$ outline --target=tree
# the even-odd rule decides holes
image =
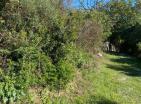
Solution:
[[[112,34],[109,38],[109,41],[116,46],[117,50],[120,50],[121,44],[124,43],[124,35],[129,35],[127,34],[122,34],[123,32],[124,31],[129,28],[130,28],[136,24],[137,18],[136,19],[137,13],[135,7],[134,7],[130,1],[131,0],[126,1],[122,0],[113,0],[115,1],[111,1],[106,5],[108,6],[104,7],[105,12],[108,14],[112,21]]]

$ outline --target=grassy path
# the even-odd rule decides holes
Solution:
[[[93,85],[95,89],[94,94],[94,96],[91,96],[89,103],[92,104],[141,104],[141,61],[138,59],[131,57],[123,55],[113,55],[107,54],[101,59],[100,60],[100,69],[94,74],[96,75],[89,75],[90,81],[92,78]]]
[[[99,67],[97,69],[93,69],[93,67],[89,70],[85,70],[88,68],[82,70],[82,76],[78,74],[75,87],[71,87],[73,88],[67,91],[69,92],[65,94],[56,98],[51,98],[48,104],[141,104],[141,60],[131,57],[123,55],[106,54],[101,58],[97,59],[97,62]],[[47,98],[46,94],[43,98]],[[42,103],[45,104],[47,103]]]

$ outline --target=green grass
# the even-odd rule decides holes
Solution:
[[[89,104],[141,104],[141,61],[138,59],[131,57],[123,55],[105,54],[103,58],[101,59],[100,60],[99,71],[98,71],[94,73],[89,73],[89,76],[87,76],[93,85],[94,89],[94,92],[91,92],[92,98],[90,95],[90,100]]]
[[[92,69],[85,68],[79,71],[77,75],[76,74],[76,78],[69,88],[69,89],[65,91],[65,93],[60,96],[56,97],[51,97],[47,96],[50,95],[47,89],[47,94],[44,89],[43,93],[45,93],[40,95],[41,99],[44,99],[44,103],[42,102],[44,104],[94,104],[141,104],[141,60],[138,59],[133,57],[130,57],[126,55],[104,54],[102,58],[92,58],[91,68]],[[98,64],[96,69],[93,64],[92,66],[94,60],[97,64]]]

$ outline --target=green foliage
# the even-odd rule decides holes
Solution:
[[[64,58],[68,56],[67,55],[65,46],[69,45],[75,41],[77,37],[77,31],[78,31],[76,23],[78,22],[74,15],[69,15],[65,10],[61,10],[57,4],[53,4],[48,0],[38,1],[40,0],[31,0],[33,1],[26,0],[22,0],[18,1],[9,1],[11,2],[6,4],[2,11],[2,15],[0,19],[0,31],[1,29],[0,36],[0,68],[2,72],[1,81],[0,87],[1,87],[0,99],[5,103],[13,102],[19,100],[24,92],[27,96],[27,91],[31,86],[47,87],[58,90],[65,88],[67,85],[73,78],[75,70],[75,66],[70,63]]]
[[[61,89],[66,87],[66,85],[69,81],[73,79],[74,73],[74,66],[67,61],[65,60],[60,60],[57,64],[57,68],[56,66],[57,70],[57,86],[56,84],[57,89]]]
[[[72,45],[65,46],[65,51],[67,54],[65,58],[65,59],[69,61],[69,63],[73,64],[76,68],[80,68],[84,66],[88,61],[88,57],[89,57],[87,53],[83,52],[85,51],[80,48],[72,44]]]
[[[52,71],[55,71],[55,68],[50,60],[50,58],[44,54],[45,53],[38,51],[40,50],[33,47],[23,47],[23,48],[21,47],[18,51],[18,52],[23,54],[22,57],[23,55],[22,59],[20,59],[18,68],[19,66],[20,72],[18,73],[22,74],[19,76],[21,76],[21,80],[24,79],[25,81],[25,83],[29,84],[31,87],[31,85],[35,85],[38,84],[42,86],[46,86],[48,84],[48,80],[51,78],[50,74],[54,72]]]
[[[68,10],[62,5],[62,1],[59,0],[55,2],[51,0],[16,0],[8,1],[2,0],[0,3],[0,61],[0,67],[1,75],[0,79],[1,85],[0,100],[5,103],[13,102],[20,98],[24,92],[27,96],[27,91],[30,87],[34,86],[43,87],[47,87],[51,90],[55,89],[58,91],[66,88],[68,83],[72,80],[75,74],[75,69],[81,68],[88,63],[88,55],[82,50],[84,49],[88,52],[92,53],[99,52],[102,46],[102,42],[109,39],[115,46],[119,46],[121,50],[128,46],[128,51],[134,52],[140,49],[140,44],[141,38],[139,34],[141,30],[139,20],[140,15],[137,15],[137,10],[129,2],[119,1],[112,1],[104,7],[100,9],[87,11],[88,10]],[[104,5],[102,1],[100,5]]]
[[[111,28],[112,26],[111,21],[108,15],[105,13],[101,11],[92,10],[94,11],[86,12],[79,12],[82,14],[80,14],[82,19],[80,27],[80,29],[77,41],[78,46],[82,46],[80,47],[84,49],[88,52],[92,53],[96,53],[101,50],[102,45],[103,41],[107,40],[107,39],[111,34]]]
[[[120,31],[124,29],[126,29],[131,26],[135,24],[136,22],[136,18],[135,20],[136,14],[135,8],[133,8],[131,3],[128,1],[130,0],[126,1],[122,0],[120,1],[110,1],[105,9],[107,14],[108,14],[112,21],[113,26],[112,31],[112,32],[116,32]]]
[[[140,14],[139,10],[140,3],[135,3],[130,0],[125,1],[123,0],[119,1],[110,1],[103,9],[104,12],[108,14],[112,24],[112,30],[111,28],[112,35],[107,39],[111,42],[110,43],[114,45],[117,50],[117,51],[122,52],[126,52],[134,55],[138,53],[138,47],[136,46],[138,42],[139,42],[141,38],[139,34],[140,32]]]
[[[101,32],[102,30],[101,36],[102,34],[101,38],[105,41],[110,35],[111,37],[112,32],[111,32],[113,24],[111,22],[113,21],[109,18],[111,17],[104,12],[102,11],[98,12],[100,11],[92,11],[94,12],[90,13],[91,16],[94,21],[97,21],[100,26],[100,28],[102,28]]]
[[[1,68],[0,70],[0,77],[1,75],[0,80],[0,99],[2,103],[12,103],[17,100],[21,98],[20,97],[24,95],[24,93],[23,89],[18,87],[18,84],[15,79],[17,78],[17,77],[13,75],[12,77],[9,76],[4,74]]]

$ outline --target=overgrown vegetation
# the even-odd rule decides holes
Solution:
[[[34,97],[41,100],[37,102],[43,104],[55,102],[59,102],[58,97],[59,95],[59,99],[67,96],[68,92],[78,93],[77,97],[85,92],[80,92],[73,89],[79,89],[79,84],[84,84],[83,89],[87,87],[84,86],[90,86],[89,81],[85,79],[86,74],[90,72],[94,73],[93,68],[94,67],[98,66],[94,54],[101,52],[105,42],[107,41],[115,47],[117,52],[124,52],[139,56],[141,55],[141,39],[140,30],[141,32],[140,23],[140,5],[141,5],[139,1],[132,2],[129,0],[121,0],[116,1],[110,0],[109,2],[99,1],[89,8],[84,6],[82,2],[83,9],[72,9],[67,7],[63,0],[1,0],[0,3],[0,103],[8,104],[15,103],[23,103],[24,100],[26,104],[27,103],[35,103],[31,95],[32,91],[37,92],[40,96]],[[68,100],[73,103],[81,104],[83,101],[80,96],[75,98],[73,94],[72,101],[71,96]],[[66,3],[70,4],[72,2],[69,0]],[[96,99],[98,97],[92,96],[92,98]],[[91,101],[87,101],[87,98],[85,102],[91,103]],[[85,68],[88,71],[84,71]],[[64,101],[64,104],[68,102]],[[81,83],[75,82],[80,81]],[[65,92],[66,94],[61,94]],[[56,100],[51,100],[54,98]],[[62,99],[60,103],[62,103]]]

